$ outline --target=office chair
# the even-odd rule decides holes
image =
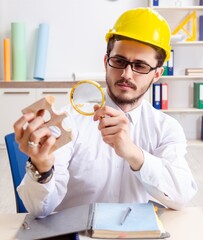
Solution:
[[[20,183],[25,174],[25,169],[26,161],[28,160],[28,156],[19,150],[17,142],[15,140],[15,135],[14,133],[10,133],[5,136],[5,140],[8,156],[10,164],[11,172],[13,181],[15,197],[16,201],[16,209],[17,213],[23,213],[27,212],[27,211],[24,206],[22,201],[19,196],[17,191],[17,187]]]

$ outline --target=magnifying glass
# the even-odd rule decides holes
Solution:
[[[77,112],[86,116],[90,116],[94,115],[94,105],[99,103],[100,107],[103,107],[105,103],[105,96],[104,91],[101,85],[98,83],[94,81],[90,80],[83,80],[75,84],[71,90],[70,95],[70,101],[73,107]]]

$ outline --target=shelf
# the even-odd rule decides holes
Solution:
[[[189,6],[185,7],[177,6],[167,6],[169,7],[165,6],[164,7],[158,6],[151,6],[152,9],[157,10],[179,10],[177,11],[182,10],[203,10],[203,6]]]
[[[203,113],[203,109],[193,108],[170,108],[166,110],[162,109],[161,111],[165,112],[166,113]]]
[[[187,145],[190,146],[199,146],[203,145],[203,141],[199,139],[197,140],[198,139],[190,140],[192,139],[188,140],[187,141]]]
[[[0,89],[3,88],[72,88],[78,81],[58,81],[36,81],[29,80],[25,81],[9,81],[11,82],[0,81]],[[105,81],[96,81],[103,87],[107,86],[106,85]]]
[[[173,42],[169,43],[173,46],[180,45],[203,45],[203,41],[181,41],[179,42]]]
[[[162,79],[172,79],[179,80],[190,79],[188,80],[196,79],[200,79],[201,80],[202,79],[203,81],[203,74],[202,76],[198,76],[184,75],[173,75],[169,76],[163,76],[159,79],[161,80]]]

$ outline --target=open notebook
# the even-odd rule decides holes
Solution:
[[[143,204],[127,203],[95,203],[88,205],[84,205],[66,209],[62,211],[52,214],[45,218],[41,219],[36,219],[29,214],[27,214],[23,225],[19,230],[16,237],[23,240],[32,239],[43,239],[55,236],[60,236],[71,233],[85,231],[93,238],[140,238],[144,239],[159,238],[165,238],[170,236],[164,229],[163,226],[157,216],[154,207],[152,203]]]

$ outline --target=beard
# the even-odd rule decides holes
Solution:
[[[152,80],[150,82],[139,95],[135,97],[129,98],[126,97],[121,94],[117,96],[113,93],[111,85],[110,85],[106,75],[106,81],[108,92],[110,97],[116,104],[121,106],[128,105],[133,105],[137,103],[143,96],[148,90],[151,86],[153,82],[154,78],[152,78]],[[115,82],[114,85],[115,86],[121,83],[125,83],[129,85],[132,89],[136,91],[137,89],[136,85],[129,81],[124,79],[120,79]]]

